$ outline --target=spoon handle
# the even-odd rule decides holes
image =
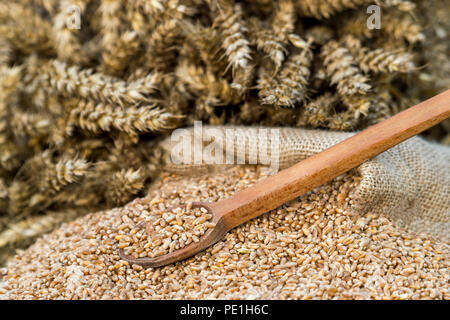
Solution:
[[[339,143],[280,172],[249,188],[239,192],[229,198],[213,204],[215,214],[219,214],[223,219],[227,228],[231,229],[249,220],[275,208],[323,184],[396,145],[444,120],[450,116],[450,89],[373,126]]]

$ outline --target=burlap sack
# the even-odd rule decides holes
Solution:
[[[368,161],[355,169],[362,177],[359,187],[354,190],[353,195],[355,202],[351,209],[361,214],[372,213],[389,215],[398,225],[416,233],[424,232],[445,241],[449,241],[450,211],[449,187],[450,183],[450,148],[429,142],[419,137],[413,137]],[[234,163],[255,163],[268,165],[273,158],[278,158],[279,170],[284,169],[349,137],[355,133],[335,132],[294,128],[264,128],[263,135],[254,127],[244,127],[222,126],[216,127],[204,126],[200,131],[206,139],[202,143],[202,151],[220,144],[223,150],[223,159],[225,159],[225,146],[234,140]],[[208,172],[215,172],[230,165],[214,163],[215,158],[204,152],[200,164],[198,157],[199,149],[194,149],[194,128],[188,128],[182,133],[190,137],[191,152],[189,156],[172,152],[177,148],[188,146],[187,140],[174,141],[170,137],[161,143],[166,152],[167,169],[183,174],[200,174]],[[256,147],[266,144],[268,152],[262,154]],[[224,134],[227,129],[235,130],[236,136]],[[278,138],[269,134],[270,130],[278,133]],[[273,141],[275,137],[279,142],[279,148]],[[212,132],[206,133],[211,129],[217,130]],[[273,154],[276,150],[280,154]]]

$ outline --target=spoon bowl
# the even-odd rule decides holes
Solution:
[[[192,202],[192,208],[204,208],[212,215],[211,222],[215,224],[215,226],[207,231],[200,237],[200,241],[196,242],[192,242],[188,245],[178,250],[156,257],[136,258],[125,254],[123,249],[119,249],[119,254],[120,258],[130,263],[139,265],[145,268],[152,267],[157,267],[167,265],[187,258],[206,249],[222,239],[228,231],[224,223],[224,220],[222,216],[214,213],[214,204],[205,202]],[[186,208],[186,204],[175,206],[168,208],[169,211],[179,208]],[[140,223],[135,227],[143,228],[146,223]]]

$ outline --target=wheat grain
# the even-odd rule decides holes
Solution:
[[[368,83],[368,78],[361,74],[353,57],[350,53],[348,49],[339,45],[336,41],[331,41],[322,47],[321,55],[322,55],[327,74],[330,78],[331,84],[335,84],[340,95],[344,96],[367,93],[371,87]]]

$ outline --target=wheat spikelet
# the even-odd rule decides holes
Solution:
[[[287,50],[284,45],[282,41],[280,41],[278,36],[269,28],[263,26],[262,22],[259,19],[255,18],[250,20],[249,27],[250,25],[250,33],[252,41],[258,50],[262,51],[275,65],[276,68],[279,69],[284,61]]]
[[[359,6],[372,4],[374,2],[370,0],[297,0],[296,2],[300,15],[309,17],[313,17],[317,19],[327,19],[336,13]]]
[[[103,55],[102,59],[103,67],[107,70],[110,66],[107,62],[115,58],[109,56],[114,54],[111,52],[118,47],[116,43],[120,37],[120,34],[123,29],[123,24],[125,23],[124,10],[124,3],[119,0],[103,0],[100,5],[99,9],[101,16],[100,23],[101,23]]]
[[[124,2],[119,0],[106,0],[101,3],[100,10],[102,14],[101,16],[102,34],[102,68],[106,74],[117,76],[120,76],[128,65],[132,57],[139,51],[140,47],[138,33],[134,31],[123,31],[129,26],[126,24],[125,9]]]
[[[274,73],[271,67],[269,66],[261,66],[258,71],[258,78],[257,82],[258,94],[260,100],[266,99],[272,95],[272,90],[276,87],[277,83],[276,81],[276,77],[274,77]],[[275,101],[275,97],[274,96],[271,100]]]
[[[19,113],[13,113],[11,120],[11,130],[16,136],[20,137],[25,135],[29,137],[34,137],[38,138],[49,134],[51,130],[51,118],[47,116],[40,114],[36,114],[28,112],[21,112]]]
[[[215,18],[213,26],[218,27],[222,35],[222,46],[225,52],[225,55],[233,72],[233,86],[241,93],[246,90],[253,74],[253,67],[251,63],[251,54],[250,43],[247,38],[247,29],[242,18],[242,8],[238,5],[233,6],[229,5],[223,5],[221,9]]]
[[[323,128],[328,127],[330,119],[332,118],[332,111],[336,105],[338,100],[336,96],[328,92],[307,103],[301,111],[301,116],[298,118],[297,125],[302,127]]]
[[[8,171],[13,170],[19,166],[20,160],[22,157],[19,156],[21,150],[20,150],[19,146],[12,142],[10,135],[10,120],[13,108],[17,107],[18,101],[17,91],[21,80],[22,68],[18,67],[14,67],[10,68],[4,65],[0,65],[0,167]]]
[[[380,48],[371,51],[369,48],[363,47],[358,39],[348,35],[344,40],[345,45],[358,62],[359,66],[363,72],[367,73],[371,71],[375,73],[392,73],[397,72],[406,73],[414,70],[415,68],[412,55],[400,49],[393,51]]]
[[[329,84],[325,68],[321,59],[314,59],[314,61],[312,67],[313,72],[312,73],[310,80],[310,85],[311,91],[316,92],[321,92],[328,91]]]
[[[302,40],[298,39],[296,45],[300,45],[300,42],[303,41],[303,48],[299,53],[291,54],[288,58],[277,76],[275,81],[268,80],[268,75],[260,84],[260,92],[261,102],[264,104],[272,104],[281,107],[293,107],[298,103],[302,101],[306,98],[306,91],[310,74],[310,65],[313,58],[313,54],[310,48],[311,42],[306,43]]]
[[[169,18],[182,19],[186,16],[190,16],[194,15],[199,12],[197,6],[205,1],[189,0],[154,0],[150,1],[140,0],[136,0],[137,3],[143,3],[142,8],[144,13],[148,14],[152,19]]]
[[[190,108],[190,96],[185,92],[179,90],[179,88],[185,86],[179,82],[175,73],[176,69],[175,68],[175,72],[170,74],[163,78],[163,82],[161,86],[161,91],[160,91],[164,106],[165,110],[175,115],[179,115],[181,120],[182,116],[186,114]],[[176,122],[179,124],[182,122]]]
[[[364,94],[368,92],[371,87],[368,83],[368,78],[361,74],[358,68],[355,60],[347,48],[343,47],[336,41],[331,41],[322,47],[321,54],[324,60],[327,76],[330,77],[331,84],[336,85],[338,93],[342,96],[360,94]]]
[[[23,70],[22,85],[21,89],[24,94],[30,97],[31,103],[37,108],[43,110],[47,108],[47,101],[48,96],[42,86],[40,82],[40,77],[42,73],[41,67],[47,63],[47,60],[44,59],[35,54],[34,54],[27,57],[24,61],[22,65]]]
[[[233,104],[237,102],[237,98],[232,89],[230,84],[225,79],[216,77],[213,73],[203,68],[191,63],[184,59],[177,67],[176,72],[177,77],[188,86],[187,90],[193,93],[198,98],[205,102],[209,105],[213,106]]]
[[[380,85],[376,90],[371,97],[371,105],[368,116],[366,116],[364,120],[367,126],[375,124],[387,119],[388,118],[399,112],[397,105],[392,96],[387,89]]]
[[[133,106],[125,108],[117,107],[103,103],[97,103],[86,100],[80,100],[77,107],[71,111],[69,121],[67,125],[69,128],[73,126],[78,126],[84,130],[90,131],[95,133],[111,131],[113,129],[125,132],[131,135],[135,135],[140,132],[159,131],[172,128],[176,117],[170,113],[166,112],[162,109],[154,106],[143,106],[139,107]]]
[[[76,182],[87,173],[90,165],[86,160],[82,159],[61,159],[55,164],[46,165],[39,182],[39,188],[41,193],[49,194],[54,194],[60,191],[68,185]]]
[[[137,8],[141,9],[145,13],[151,16],[155,16],[155,15],[163,13],[164,9],[164,4],[165,0],[153,0],[149,1],[145,0],[133,0],[134,3]]]
[[[425,37],[422,32],[422,28],[420,24],[415,23],[412,18],[409,14],[400,14],[388,12],[384,17],[384,21],[387,21],[383,25],[382,29],[388,36],[392,37],[397,40],[405,40],[409,43],[413,44],[425,41]]]
[[[33,192],[30,187],[28,182],[21,181],[15,180],[8,186],[8,214],[12,216],[26,215],[31,211],[28,209],[30,200],[33,195]]]
[[[66,186],[62,189],[47,199],[52,201],[46,205],[52,204],[58,207],[66,207],[87,208],[91,207],[96,208],[100,203],[104,203],[105,201],[104,197],[106,177],[110,174],[113,169],[111,164],[107,161],[103,160],[92,164],[89,169],[82,178],[79,183],[73,183]],[[106,163],[109,165],[104,165]]]
[[[41,215],[30,217],[8,225],[6,230],[2,231],[0,234],[0,252],[5,250],[9,247],[13,247],[15,248],[22,247],[36,238],[51,231],[64,222],[69,221],[81,215],[82,211],[78,210],[69,209],[59,212],[51,211]]]
[[[104,38],[107,38],[106,43],[110,40],[114,40],[117,36],[121,29],[122,25],[125,21],[124,11],[125,11],[124,3],[122,1],[114,0],[102,0],[99,8],[100,18],[101,27],[104,34]],[[116,33],[115,35],[108,33]]]
[[[236,93],[244,99],[244,95],[246,91],[250,86],[253,82],[254,74],[254,70],[255,68],[253,64],[249,64],[246,68],[237,68],[234,72],[233,77],[233,81],[230,85],[231,89],[232,87]]]
[[[122,74],[128,65],[131,59],[139,52],[140,46],[138,34],[134,31],[128,31],[124,33],[113,42],[114,46],[105,47],[102,55],[103,61],[103,67],[108,74],[115,75],[117,76]]]
[[[180,25],[177,19],[166,19],[161,22],[154,30],[151,34],[148,40],[146,40],[147,44],[147,48],[144,61],[145,67],[149,70],[165,70],[173,63],[176,56],[177,41],[181,34],[181,30]]]
[[[355,95],[351,96],[346,96],[342,97],[342,101],[347,107],[347,112],[352,115],[356,122],[357,121],[368,116],[369,112],[369,108],[370,109],[372,105],[371,101],[371,97],[369,97],[365,95]]]
[[[43,210],[51,205],[62,201],[57,195],[80,180],[79,179],[87,174],[90,164],[81,159],[70,159],[63,155],[61,159],[55,162],[51,151],[47,149],[43,152],[37,154],[31,157],[23,164],[18,173],[8,188],[9,198],[8,213],[12,216],[19,218],[29,215],[40,210]]]
[[[189,42],[197,51],[201,59],[208,69],[215,74],[220,75],[224,74],[227,66],[227,62],[221,58],[224,54],[223,48],[221,46],[221,40],[219,32],[214,29],[188,23],[183,23],[183,30],[188,30],[188,32],[185,36]]]
[[[182,60],[177,67],[175,72],[178,79],[180,79],[178,90],[186,96],[190,96],[192,100],[195,99],[195,117],[198,119],[207,120],[211,124],[215,124],[223,123],[225,114],[223,112],[220,117],[215,114],[216,108],[218,106],[237,103],[239,97],[232,88],[230,83],[225,79],[219,78],[210,71],[202,67],[187,60]]]
[[[328,128],[332,130],[341,131],[353,131],[357,130],[360,124],[360,119],[356,119],[351,111],[345,111],[337,114],[331,117],[330,118],[328,122]]]
[[[296,15],[295,8],[293,0],[281,0],[276,3],[277,8],[274,13],[272,24],[272,27],[275,34],[281,41],[286,40],[288,34],[290,34],[294,32],[296,20]]]
[[[17,92],[21,79],[22,71],[22,67],[9,67],[4,65],[0,65],[0,112],[4,112],[8,107],[8,105],[12,103],[15,98],[16,90]]]
[[[0,21],[3,21],[0,25],[0,37],[6,39],[14,47],[26,53],[32,53],[35,51],[40,51],[46,53],[51,53],[53,50],[52,42],[50,37],[51,33],[51,26],[49,22],[45,20],[32,9],[28,6],[8,1],[8,3],[0,2]]]
[[[274,104],[283,107],[294,107],[296,103],[303,101],[306,96],[306,89],[311,70],[309,68],[312,56],[306,56],[303,54],[294,54],[296,55],[291,55],[285,63],[278,77],[278,82],[276,86],[273,90],[273,94],[263,99],[262,103]]]
[[[226,55],[230,64],[234,69],[239,68],[247,68],[251,59],[251,51],[249,47],[249,42],[245,37],[247,30],[243,25],[241,19],[241,13],[239,8],[219,16],[215,23],[220,26],[221,31],[223,35],[223,47],[226,53]]]
[[[142,173],[141,169],[136,170],[130,169],[126,170],[124,169],[120,171],[113,174],[110,179],[108,185],[106,192],[106,197],[107,203],[114,205],[122,205],[126,203],[132,199],[135,194],[139,193],[143,189],[146,178]]]
[[[378,4],[388,8],[391,7],[395,7],[399,10],[405,12],[412,12],[416,7],[415,3],[412,2],[407,0],[377,0],[379,1],[374,1]]]
[[[82,70],[75,66],[70,67],[61,61],[56,60],[47,65],[43,79],[52,88],[57,92],[62,95],[69,98],[76,96],[82,98],[105,102],[113,104],[124,105],[133,105],[139,102],[147,102],[150,100],[146,96],[154,91],[156,84],[159,80],[159,74],[149,74],[145,77],[129,83],[116,78],[105,75],[101,73],[96,73],[91,69],[86,69]]]
[[[139,35],[143,35],[147,33],[149,29],[154,28],[153,23],[150,23],[150,19],[149,15],[144,13],[142,6],[143,5],[142,1],[136,0],[127,1],[125,5],[126,15],[127,21],[129,22],[131,30],[132,30],[139,34]]]
[[[328,128],[334,130],[345,131],[358,129],[363,121],[367,121],[367,117],[370,109],[374,107],[373,101],[375,97],[359,96],[355,96],[339,97],[328,92],[311,101],[302,109],[299,118],[298,116],[297,126],[317,128]]]

